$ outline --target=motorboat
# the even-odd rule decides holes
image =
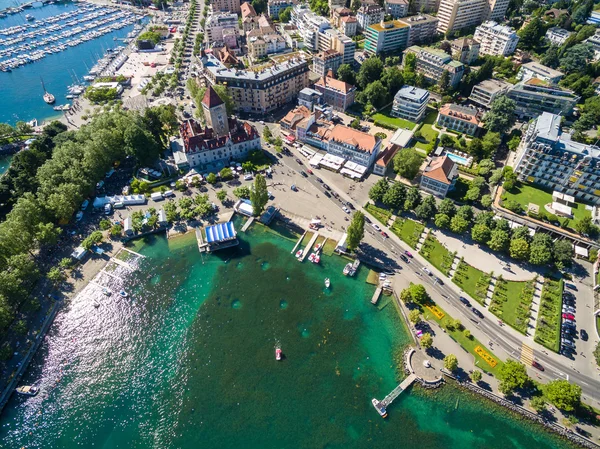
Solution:
[[[39,388],[38,387],[30,386],[26,385],[28,386],[23,386],[16,388],[16,392],[22,395],[30,396],[34,396],[38,394],[39,390]]]
[[[35,20],[35,17],[29,14],[28,13],[25,17],[27,21],[31,21]]]
[[[102,292],[106,297],[111,296],[111,291],[109,289],[105,288],[103,288]]]
[[[120,296],[124,298],[127,298],[128,296],[128,294],[123,290],[122,289],[119,293]]]
[[[320,255],[319,257],[318,253],[312,253],[311,256],[313,256],[311,262],[318,264],[320,261]]]
[[[308,258],[308,259],[310,262],[314,262],[314,260],[316,256],[316,254],[315,253],[311,253]]]
[[[276,346],[275,353],[275,358],[277,361],[281,361],[282,357],[282,352],[281,348],[277,347]]]
[[[351,263],[347,263],[343,270],[343,274],[347,276],[349,275],[353,268]]]
[[[301,258],[303,254],[303,250],[301,249],[296,252],[295,257],[299,259]]]
[[[325,278],[324,283],[326,288],[329,288],[331,284],[330,285],[330,280],[329,278]]]
[[[379,414],[382,418],[386,418],[387,416],[387,412],[385,407],[381,402],[374,398],[372,399],[372,403],[375,408]]]
[[[323,244],[322,243],[318,243],[320,244],[317,244],[315,248],[315,252],[318,253],[322,248]]]

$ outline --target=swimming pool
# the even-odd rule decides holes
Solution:
[[[470,163],[468,159],[459,155],[455,154],[456,153],[447,152],[446,155],[452,160],[458,164],[464,165],[466,166],[470,165]]]

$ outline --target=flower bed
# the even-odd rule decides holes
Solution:
[[[493,368],[497,365],[497,361],[484,349],[480,346],[475,346],[474,350],[481,358]]]

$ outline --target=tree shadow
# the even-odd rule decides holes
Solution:
[[[368,243],[362,242],[357,250],[357,254],[367,263],[385,270],[386,271],[393,271],[402,269],[398,262],[388,256],[388,254],[381,250],[372,246]]]
[[[432,348],[427,349],[426,352],[427,355],[437,360],[442,360],[445,358],[446,354],[442,352],[439,348],[435,347],[430,347]]]

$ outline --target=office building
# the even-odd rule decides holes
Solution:
[[[279,19],[279,13],[285,9],[289,7],[293,7],[297,4],[296,0],[269,0],[267,6],[268,10],[268,14],[272,19],[277,20]]]
[[[522,65],[518,74],[517,73],[517,78],[522,81],[526,81],[532,78],[536,78],[547,82],[553,84],[557,84],[564,75],[563,73],[557,70],[548,67],[536,62],[530,62]]]
[[[240,13],[241,9],[240,0],[215,0],[210,3],[213,13],[218,12],[223,12]]]
[[[560,193],[572,196],[580,200],[596,205],[600,205],[600,148],[573,141],[568,133],[561,132],[561,116],[544,111],[529,127],[523,137],[522,143],[518,151],[515,171],[520,181],[533,183]]]
[[[325,76],[319,79],[314,85],[315,89],[323,95],[323,102],[333,108],[334,110],[343,112],[355,102],[356,87],[350,84],[334,78],[331,72]]]
[[[446,34],[464,28],[478,25],[482,22],[487,3],[485,0],[441,0],[439,5],[438,16],[439,21],[437,31]]]
[[[205,40],[210,45],[214,43],[223,43],[223,35],[225,30],[232,30],[232,33],[237,37],[239,37],[239,27],[237,14],[233,13],[222,12],[209,15],[205,24]]]
[[[429,91],[419,88],[407,85],[405,85],[395,94],[391,114],[391,115],[417,123],[421,121],[425,115],[430,96]]]
[[[369,3],[364,3],[357,11],[356,16],[358,23],[358,31],[364,31],[371,25],[379,23],[384,19],[385,13],[383,8],[377,4]]]
[[[365,40],[364,51],[370,54],[378,54],[382,52],[392,52],[405,49],[407,47],[410,27],[398,20],[383,22],[368,26],[365,31]]]
[[[483,107],[489,109],[494,100],[500,96],[506,94],[513,85],[505,81],[493,79],[487,79],[475,85],[469,98],[470,101]]]
[[[562,28],[558,27],[553,27],[548,29],[545,35],[546,39],[553,45],[562,46],[572,33]]]
[[[404,54],[413,53],[416,57],[416,71],[423,74],[426,80],[433,83],[438,83],[446,70],[449,74],[451,86],[457,86],[463,76],[465,68],[461,62],[452,60],[451,56],[441,50],[426,47],[412,46],[404,50]]]
[[[299,92],[308,86],[308,63],[302,53],[292,53],[283,55],[271,57],[271,62],[253,70],[228,69],[216,58],[209,54],[203,54],[199,60],[200,65],[204,76],[209,85],[222,84],[227,86],[227,90],[232,99],[236,109],[241,111],[260,114],[270,112],[290,102],[295,102]]]
[[[473,39],[469,38],[460,38],[450,42],[451,49],[452,53],[452,58],[464,64],[470,65],[474,63],[479,58],[480,44],[479,42]]]
[[[429,43],[434,39],[437,33],[438,18],[427,14],[419,14],[399,19],[399,21],[410,27],[408,41],[407,45],[410,46],[422,43]]]
[[[440,108],[437,120],[437,127],[443,127],[456,132],[466,134],[470,136],[475,136],[478,132],[481,126],[481,116],[476,108],[469,106],[465,106],[447,103]]]
[[[544,112],[566,116],[570,115],[578,101],[579,97],[573,92],[548,83],[542,80],[536,78],[532,78],[527,81],[518,84],[509,89],[507,96],[516,102],[516,107],[515,113],[522,119],[527,119],[536,118]]]
[[[477,27],[474,36],[474,40],[480,43],[479,53],[482,55],[503,56],[510,56],[516,49],[519,38],[514,30],[507,26],[500,25],[493,21],[487,21]]]
[[[343,55],[338,52],[330,49],[323,52],[316,53],[313,58],[313,72],[322,77],[326,75],[330,69],[335,73],[338,69],[342,62]]]
[[[384,4],[385,14],[390,15],[395,19],[404,17],[408,15],[409,7],[409,2],[406,0],[384,0]]]
[[[440,198],[445,198],[448,192],[453,189],[458,178],[458,165],[447,156],[441,156],[439,157],[434,157],[430,159],[421,176],[420,188],[424,191]]]

